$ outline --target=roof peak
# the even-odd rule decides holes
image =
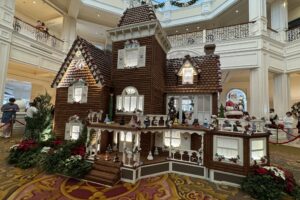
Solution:
[[[143,22],[150,22],[156,20],[158,20],[157,19],[153,6],[152,6],[148,4],[144,4],[136,7],[127,8],[123,14],[119,22],[118,27],[134,24],[137,24]]]

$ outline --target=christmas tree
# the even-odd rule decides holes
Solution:
[[[219,116],[217,117],[221,118],[225,118],[225,111],[224,113],[225,109],[222,103],[219,109]]]
[[[51,102],[51,97],[47,92],[45,95],[41,95],[35,98],[34,102],[38,111],[34,113],[32,118],[28,117],[25,118],[26,122],[26,128],[25,135],[26,139],[33,139],[38,141],[42,140],[46,140],[52,137],[52,132],[53,106]]]

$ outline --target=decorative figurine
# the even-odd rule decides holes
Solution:
[[[156,146],[155,148],[154,155],[159,155],[158,147]]]
[[[135,119],[134,116],[132,116],[130,121],[129,124],[130,127],[137,127],[137,124]]]
[[[107,148],[107,150],[110,154],[112,151],[112,149],[110,143]]]
[[[200,126],[199,121],[197,118],[195,119],[194,120],[192,125],[195,127],[199,127]]]
[[[113,159],[113,162],[119,162],[118,152],[117,151]]]
[[[209,128],[209,123],[207,119],[205,118],[203,122],[203,126],[206,128]]]
[[[153,160],[154,159],[151,151],[149,151],[149,153],[147,157],[147,160]]]
[[[106,117],[104,121],[107,125],[108,124],[110,123],[110,120],[107,113],[106,116]]]
[[[149,117],[146,117],[145,121],[144,119],[144,124],[147,129],[150,125],[150,121]]]
[[[125,117],[123,116],[122,115],[121,120],[119,124],[121,125],[125,125]]]

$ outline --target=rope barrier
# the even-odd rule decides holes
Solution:
[[[21,122],[17,120],[15,120],[15,121],[24,126],[27,124]]]
[[[287,132],[286,130],[282,129],[277,129],[277,137],[278,135],[278,130],[280,130],[287,134],[289,136],[294,138],[287,141],[282,142],[278,142],[278,139],[277,142],[268,141],[270,142],[268,143],[275,144],[286,144],[294,141],[299,138],[300,138],[300,135],[296,136],[294,136],[294,135]],[[297,129],[298,131],[298,128],[293,128],[293,130]]]

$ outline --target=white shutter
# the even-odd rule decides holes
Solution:
[[[74,87],[72,86],[71,85],[68,89],[68,97],[67,102],[69,103],[73,103],[73,94],[74,90],[73,92]]]
[[[141,46],[143,47],[139,47],[138,54],[138,66],[136,67],[145,67],[146,61],[146,46]]]
[[[71,132],[70,127],[71,129],[70,123],[66,123],[65,130],[65,138],[64,136],[65,140],[70,140],[71,138]]]
[[[83,88],[82,92],[82,96],[80,104],[81,103],[87,103],[88,99],[88,86],[84,86],[81,88]]]
[[[124,69],[125,65],[125,49],[122,49],[118,50],[118,63],[117,68],[120,69]]]

